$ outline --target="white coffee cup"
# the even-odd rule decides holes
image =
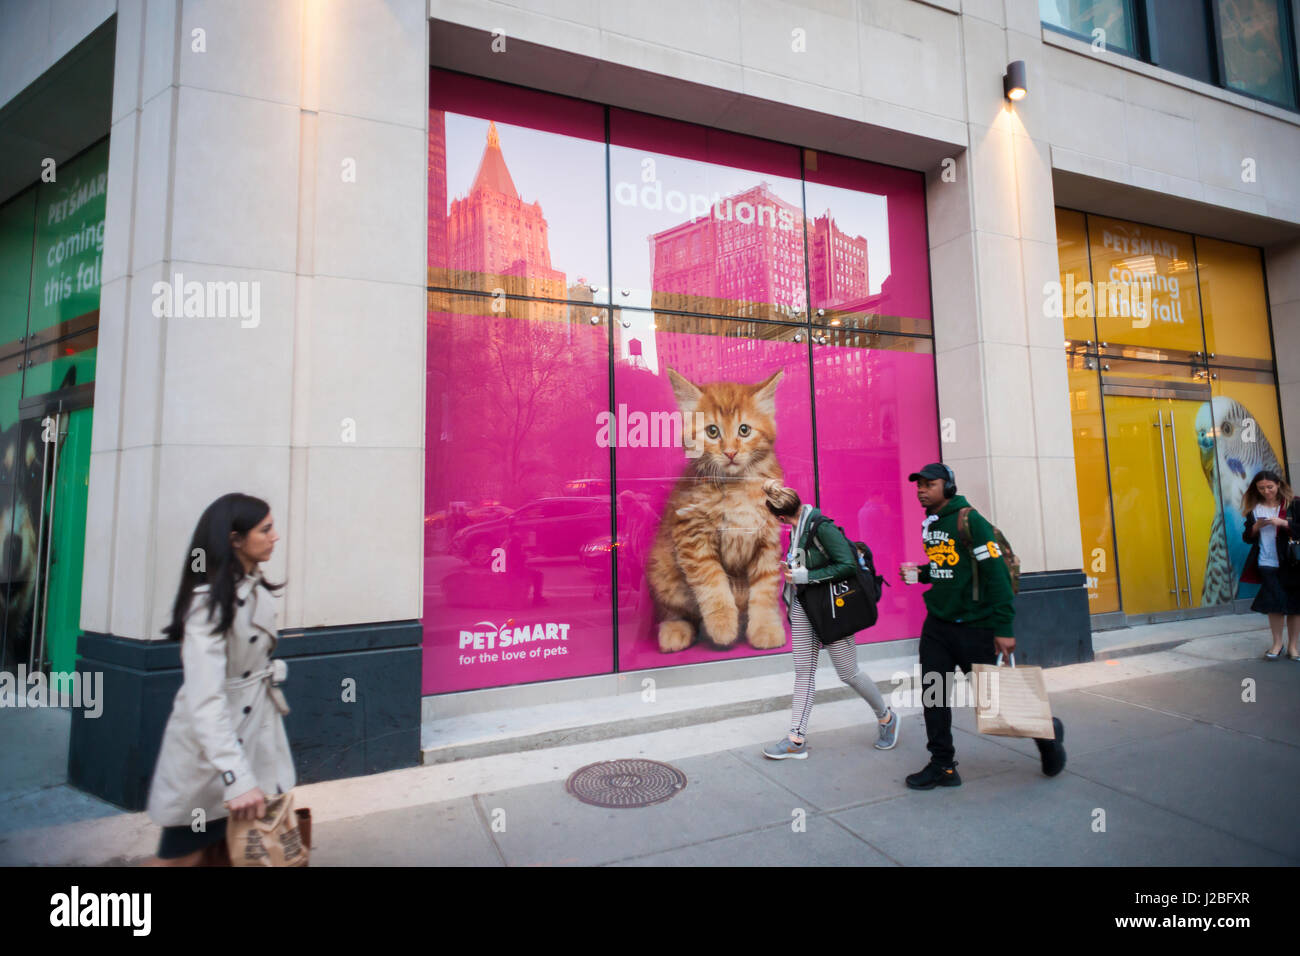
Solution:
[[[904,566],[903,573],[905,583],[910,584],[918,583],[919,579],[919,571],[917,566],[909,564]]]

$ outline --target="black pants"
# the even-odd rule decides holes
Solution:
[[[955,753],[951,729],[951,710],[946,692],[951,683],[954,667],[960,667],[965,674],[971,674],[973,663],[994,664],[996,660],[994,629],[946,621],[928,613],[923,625],[919,647],[920,666],[922,673],[923,711],[928,741],[927,745],[933,763],[946,767],[953,766]],[[936,679],[939,683],[938,689],[927,690]],[[941,703],[930,707],[936,696]]]

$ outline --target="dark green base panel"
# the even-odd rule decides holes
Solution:
[[[1048,667],[1093,661],[1094,657],[1091,636],[1091,626],[1084,573],[1080,570],[1029,573],[1021,575],[1020,590],[1016,599],[1015,631],[1016,641],[1016,663]]]
[[[300,784],[304,784],[416,766],[420,758],[422,629],[417,621],[283,631],[275,655],[288,661],[289,677],[283,688],[291,710],[285,719]],[[163,731],[182,677],[178,645],[168,642],[140,641],[87,631],[79,640],[78,672],[103,672],[103,713],[93,720],[73,709],[69,754],[69,784],[131,812],[144,809]]]

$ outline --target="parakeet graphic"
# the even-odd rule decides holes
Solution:
[[[1258,423],[1240,403],[1226,396],[1217,396],[1201,405],[1195,424],[1202,467],[1217,504],[1212,526],[1202,596],[1202,605],[1229,603],[1236,595],[1238,582],[1251,547],[1241,538],[1241,502],[1250,483],[1260,470],[1271,470],[1280,475],[1282,471],[1275,454]]]

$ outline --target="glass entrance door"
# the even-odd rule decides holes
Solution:
[[[1208,385],[1197,380],[1140,384],[1123,379],[1102,384],[1105,427],[1110,462],[1119,574],[1125,612],[1132,614],[1192,608],[1216,601],[1206,596],[1207,571],[1227,544],[1221,520],[1217,515],[1213,460],[1204,458],[1197,440],[1197,418],[1210,393]]]
[[[11,669],[20,663],[31,671],[68,672],[75,669],[83,567],[93,392],[85,386],[66,390],[60,397],[40,396],[22,402],[17,446],[26,465],[5,490],[11,503],[4,530],[6,545],[7,593],[12,613],[5,622],[4,647],[5,666]]]

